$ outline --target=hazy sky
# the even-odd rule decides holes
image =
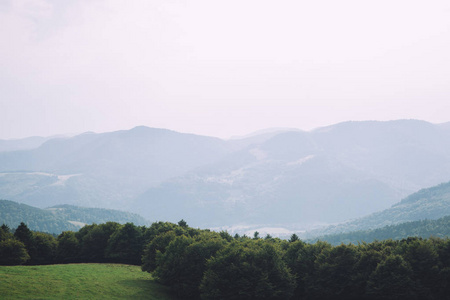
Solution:
[[[384,120],[406,118],[417,118],[437,123],[450,121],[450,1],[446,0],[372,0],[269,1],[265,0],[141,0],[0,0],[0,139],[90,131],[102,132],[130,128],[141,125],[222,137],[245,134],[266,127],[291,127],[308,129],[347,120]]]

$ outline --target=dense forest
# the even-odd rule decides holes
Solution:
[[[161,283],[170,287],[182,299],[227,299],[447,299],[450,292],[450,240],[439,238],[408,238],[400,240],[386,240],[369,243],[332,245],[326,242],[304,243],[294,233],[288,241],[269,236],[260,237],[258,231],[251,237],[191,228],[182,219],[179,223],[157,222],[147,227],[127,223],[123,225],[113,222],[85,226],[76,232],[66,231],[55,237],[49,234],[30,231],[25,223],[12,230],[4,224],[0,229],[0,265],[93,262],[114,262],[141,265],[143,271],[150,272]]]

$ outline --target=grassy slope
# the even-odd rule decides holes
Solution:
[[[119,299],[176,299],[170,294],[168,289],[154,282],[150,274],[142,271],[139,266],[135,266],[116,264],[69,264],[67,265],[25,266],[0,266],[0,298],[5,299]]]

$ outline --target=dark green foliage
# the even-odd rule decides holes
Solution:
[[[80,249],[81,249],[79,240],[76,237],[75,233],[71,231],[65,231],[59,235],[57,240],[58,242],[56,256],[57,262],[68,263],[78,262],[80,259]]]
[[[57,247],[57,241],[52,235],[45,233],[37,232],[33,232],[34,251],[33,256],[30,262],[32,264],[49,264],[54,263],[56,255]]]
[[[401,240],[386,240],[367,243],[333,246],[327,242],[319,241],[313,244],[305,243],[293,235],[289,241],[268,236],[264,238],[241,236],[232,237],[226,232],[213,232],[165,222],[157,222],[148,227],[138,227],[131,223],[123,225],[112,222],[85,226],[77,232],[64,232],[55,239],[52,235],[30,231],[24,223],[18,226],[13,236],[7,226],[0,226],[0,264],[40,264],[76,262],[96,262],[111,261],[120,263],[139,264],[142,257],[142,270],[150,272],[160,282],[168,286],[182,299],[326,299],[447,299],[450,292],[450,240],[438,238],[425,239],[412,237]]]
[[[28,250],[28,248],[33,246],[33,234],[31,230],[29,229],[25,223],[21,222],[14,232],[14,237],[18,240],[24,243]]]
[[[181,228],[182,227],[187,228],[188,227],[187,222],[183,219],[179,221],[178,224]]]
[[[312,294],[319,299],[360,299],[362,295],[355,295],[353,277],[355,273],[355,267],[360,255],[356,246],[352,245],[342,245],[332,248],[325,248],[317,257],[315,264],[315,272],[313,273],[312,288]]]
[[[230,242],[234,239],[233,238],[227,231],[222,231],[219,233],[222,238],[229,242]]]
[[[294,242],[299,240],[299,238],[295,233],[293,234],[292,234],[289,240],[289,242]]]
[[[166,232],[175,230],[175,229],[179,227],[175,224],[168,222],[163,222],[159,221],[161,222],[156,222],[151,224],[151,226],[145,229],[144,234],[144,240],[145,244],[147,244],[152,241],[155,237],[161,234]]]
[[[96,225],[98,224],[88,225],[79,230],[76,236],[80,242],[81,247],[81,251],[80,255],[83,262],[106,262],[105,253],[108,243],[108,241],[113,233],[120,227],[120,224],[113,222],[107,222],[107,223]]]
[[[175,239],[177,235],[176,235],[175,231],[169,231],[161,234],[155,237],[150,243],[145,246],[144,252],[142,258],[142,271],[153,272],[157,266],[156,262],[156,258],[158,253],[164,253],[167,247],[171,241]]]
[[[402,255],[405,260],[409,263],[413,271],[411,278],[414,282],[415,286],[418,290],[418,294],[421,299],[428,299],[428,295],[433,291],[439,289],[438,275],[439,269],[439,257],[435,246],[430,241],[426,241],[416,238],[414,239],[409,239],[402,241],[401,245],[399,250],[403,252]]]
[[[293,294],[295,287],[295,280],[281,257],[281,251],[273,244],[258,240],[252,241],[249,240],[244,243],[234,241],[220,251],[208,261],[207,266],[200,288],[203,299],[289,299]]]
[[[23,264],[29,260],[30,258],[26,250],[26,248],[23,242],[13,239],[6,239],[0,242],[0,265],[18,265]]]
[[[198,288],[205,270],[207,260],[214,255],[218,251],[224,247],[226,241],[217,233],[204,232],[199,235],[194,237],[188,237],[184,235],[179,236],[172,240],[164,253],[159,252],[156,259],[157,267],[154,274],[161,283],[171,286],[174,291],[182,298],[198,298],[200,295]]]
[[[8,225],[4,224],[3,223],[0,227],[0,229],[4,231],[5,232],[10,232],[11,231]]]
[[[363,244],[358,247],[360,253],[359,258],[354,267],[354,274],[352,278],[353,284],[353,295],[357,295],[361,298],[366,293],[367,283],[371,275],[375,270],[379,263],[383,260],[385,255],[379,251],[375,250],[371,245]]]
[[[380,263],[370,277],[367,286],[367,294],[377,299],[417,299],[416,295],[414,291],[414,284],[411,278],[413,274],[411,267],[400,255],[390,255],[385,260]]]
[[[318,242],[314,244],[306,244],[300,240],[290,243],[285,255],[285,261],[297,279],[297,286],[294,292],[295,298],[300,298],[312,294],[314,287],[314,275],[316,272],[316,267],[315,260],[323,250],[331,248],[330,244],[323,242]]]
[[[127,223],[121,226],[113,232],[108,241],[106,252],[106,257],[114,262],[118,262],[137,265],[141,264],[141,259],[143,247],[143,240],[142,233],[141,229],[137,227],[131,223]]]
[[[7,225],[3,224],[0,228],[0,241],[7,240],[5,239],[10,239],[14,237],[10,230],[10,229]]]

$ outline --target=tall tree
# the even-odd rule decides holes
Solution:
[[[33,236],[34,244],[35,254],[30,263],[33,264],[49,264],[54,263],[56,257],[57,245],[57,241],[52,235],[45,233],[37,232],[33,232]]]
[[[80,243],[76,236],[74,232],[70,231],[65,231],[60,234],[57,239],[58,243],[57,245],[56,258],[58,262],[68,263],[79,262],[80,260]]]
[[[126,223],[113,233],[108,241],[106,252],[106,257],[112,261],[117,262],[137,265],[141,264],[141,259],[143,248],[143,238],[142,231],[132,223]]]

